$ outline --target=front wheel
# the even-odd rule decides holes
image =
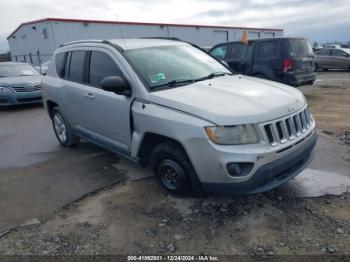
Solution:
[[[65,119],[57,106],[52,111],[52,123],[55,134],[60,144],[65,147],[67,146],[70,147],[77,145],[79,142],[79,137],[78,137],[72,133],[69,123]]]
[[[166,142],[156,146],[152,151],[150,157],[150,164],[154,173],[162,186],[168,191],[174,194],[185,195],[191,194],[192,195],[202,196],[203,192],[194,169],[193,168],[188,158],[186,153],[181,146],[173,142]]]

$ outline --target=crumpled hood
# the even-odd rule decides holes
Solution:
[[[40,75],[38,76],[27,76],[9,77],[1,77],[0,80],[0,86],[13,86],[17,85],[30,84],[37,85],[41,84],[42,76]]]
[[[159,91],[149,93],[149,101],[192,114],[208,120],[218,125],[233,125],[240,124],[259,123],[282,117],[288,115],[304,106],[306,102],[304,97],[301,92],[292,87],[272,81],[251,77],[239,75],[219,77],[185,86]]]

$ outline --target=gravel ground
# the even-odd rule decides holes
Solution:
[[[125,255],[152,254],[218,254],[222,255],[237,254],[272,256],[279,255],[306,254],[336,254],[347,255],[350,251],[350,195],[328,196],[317,198],[287,198],[280,195],[275,191],[248,197],[230,198],[224,197],[194,198],[179,198],[165,194],[153,177],[138,181],[130,181],[95,196],[91,196],[71,206],[45,222],[33,221],[36,222],[19,228],[0,239],[0,254],[45,254],[56,255],[79,254],[121,254]]]

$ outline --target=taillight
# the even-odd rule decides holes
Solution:
[[[294,62],[290,59],[284,59],[283,61],[282,70],[283,72],[287,72],[287,71],[292,69],[293,63]]]

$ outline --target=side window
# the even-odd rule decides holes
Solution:
[[[336,49],[333,49],[332,52],[332,56],[346,56],[346,53],[344,51]]]
[[[65,57],[66,53],[58,53],[57,55],[56,53],[55,59],[56,67],[56,71],[59,76],[60,77],[64,77],[64,67]]]
[[[317,55],[326,55],[324,56],[329,55],[330,55],[330,49],[325,49],[327,50],[322,50],[317,53]]]
[[[221,45],[217,47],[210,52],[211,55],[218,59],[224,59],[227,51],[228,49],[228,45]]]
[[[259,43],[258,48],[258,57],[263,59],[266,58],[274,58],[278,57],[279,51],[279,43],[276,41],[270,41],[272,42],[265,41],[267,42],[263,42]]]
[[[233,44],[231,48],[230,57],[231,58],[237,60],[243,60],[245,57],[247,49],[247,45],[245,44]]]
[[[78,50],[80,51],[72,51],[69,71],[69,80],[76,82],[82,83],[84,79],[84,74],[83,76],[84,71],[84,67],[85,61],[86,51],[82,51]]]
[[[101,82],[105,77],[112,76],[121,76],[123,75],[120,69],[117,65],[109,55],[103,52],[99,51],[92,51],[91,53],[90,64],[89,82],[91,85],[99,87]]]

